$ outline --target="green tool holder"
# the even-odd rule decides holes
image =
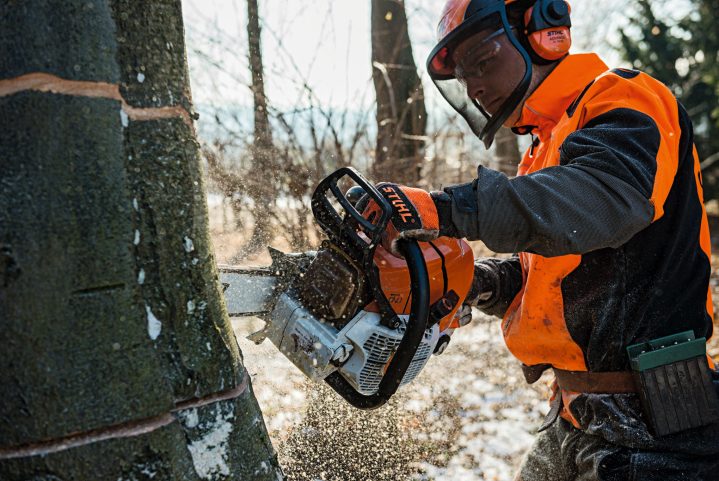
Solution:
[[[656,436],[662,436],[702,426],[719,421],[719,397],[712,381],[712,375],[706,355],[706,340],[702,338],[696,339],[692,330],[630,346],[627,350],[644,411]]]

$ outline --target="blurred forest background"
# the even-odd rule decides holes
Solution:
[[[293,251],[313,246],[318,239],[309,208],[309,196],[319,180],[339,166],[353,165],[375,181],[390,180],[431,189],[472,179],[478,163],[513,174],[527,140],[502,131],[488,152],[438,95],[425,72],[425,58],[435,42],[435,28],[443,3],[429,0],[346,2],[295,0],[217,0],[212,3],[188,0],[184,6],[189,62],[199,133],[206,161],[211,210],[218,216],[213,222],[220,261],[254,260],[270,242]],[[702,160],[705,195],[714,214],[719,190],[719,33],[712,23],[719,13],[719,4],[712,0],[645,0],[593,2],[578,0],[573,3],[573,52],[597,51],[609,65],[639,68],[666,83],[684,104],[694,122],[696,143]]]

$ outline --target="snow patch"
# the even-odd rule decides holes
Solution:
[[[230,474],[227,464],[228,454],[228,440],[233,427],[230,421],[235,417],[231,411],[227,416],[218,411],[214,421],[211,421],[199,427],[206,433],[203,437],[192,442],[188,446],[196,473],[202,478],[208,480],[214,480]]]
[[[185,236],[183,240],[183,245],[186,252],[189,253],[193,251],[194,249],[194,244],[191,238]]]
[[[143,83],[145,79],[145,75],[144,74],[140,72],[137,76],[137,80],[139,83]]]
[[[137,280],[138,284],[143,285],[145,280],[145,273],[144,269],[140,269],[139,273],[138,271],[138,276]]]
[[[162,325],[160,321],[153,313],[150,307],[146,303],[146,309],[148,325],[148,332],[149,336],[154,342],[160,334]]]
[[[123,110],[121,108],[120,112],[121,124],[123,128],[124,128],[128,127],[129,123],[129,119],[127,113]]]
[[[195,304],[193,300],[191,298],[187,303],[187,310],[188,314],[192,314],[195,310]]]
[[[199,421],[198,413],[196,408],[192,408],[181,412],[180,414],[182,418],[183,422],[187,428],[193,428],[198,425]]]
[[[138,202],[136,198],[133,198],[132,204],[134,209],[137,211],[139,210]]]
[[[139,230],[135,230],[135,234],[133,243],[135,244],[133,245],[139,245],[140,241],[140,232]]]

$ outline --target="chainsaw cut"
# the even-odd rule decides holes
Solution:
[[[468,293],[473,275],[473,256],[471,248],[462,240],[444,237],[430,242],[400,241],[399,248],[404,258],[396,257],[381,245],[393,213],[392,207],[370,182],[352,168],[341,168],[320,182],[312,197],[312,210],[315,218],[328,238],[316,252],[285,254],[271,248],[272,265],[264,268],[219,267],[230,316],[258,316],[267,323],[262,330],[248,337],[258,344],[267,338],[308,377],[316,381],[323,380],[352,405],[364,409],[373,409],[384,405],[400,386],[412,381],[426,364],[432,354],[439,354],[445,349],[454,330],[458,325],[455,315]],[[357,209],[358,192],[374,200],[382,213],[368,221]],[[337,183],[352,180],[356,185],[344,195]]]

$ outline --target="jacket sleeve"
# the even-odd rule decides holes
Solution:
[[[527,175],[509,179],[502,173],[479,166],[477,179],[470,183],[444,188],[451,198],[452,223],[460,235],[473,240],[481,240],[495,252],[533,252],[547,257],[571,254],[580,254],[607,247],[618,247],[651,223],[654,217],[654,206],[650,201],[657,163],[656,158],[660,142],[660,133],[654,120],[644,113],[628,108],[618,108],[599,115],[566,138],[560,149],[560,165],[543,169]]]
[[[522,287],[523,279],[520,261],[518,255],[507,259],[491,258],[479,259],[475,261],[474,276],[471,292],[468,296],[474,306],[486,314],[502,318],[507,309]]]

